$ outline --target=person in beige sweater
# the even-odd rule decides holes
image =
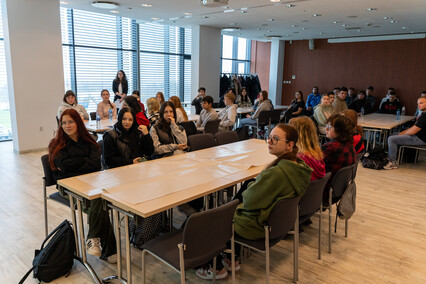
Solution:
[[[336,113],[340,113],[340,112],[348,109],[347,105],[345,100],[348,93],[348,92],[347,88],[343,87],[342,87],[338,95],[335,99],[332,105],[333,105],[334,109],[335,109]]]
[[[110,96],[110,94],[108,90],[105,89],[101,91],[101,96],[103,100],[97,105],[97,113],[100,117],[100,119],[109,119],[109,109],[112,109],[113,119],[116,119],[117,115],[117,110],[116,105],[109,100]]]

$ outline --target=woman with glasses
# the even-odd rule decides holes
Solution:
[[[312,169],[301,159],[297,157],[298,149],[296,145],[298,141],[298,133],[294,127],[279,123],[271,132],[269,139],[267,139],[268,149],[270,154],[276,156],[276,159],[270,164],[257,176],[255,180],[245,184],[238,194],[242,201],[235,212],[234,221],[234,225],[235,233],[247,239],[256,240],[264,237],[264,227],[272,210],[277,202],[284,198],[291,198],[304,195],[310,181]],[[225,259],[217,264],[217,278],[223,278],[227,276],[226,268],[230,266],[230,260]],[[196,275],[203,279],[212,279],[213,272],[209,269],[198,269]],[[239,246],[237,246],[236,255],[239,255]],[[239,270],[239,265],[236,261],[236,269]]]
[[[69,109],[62,112],[60,119],[60,125],[56,133],[56,137],[51,140],[48,147],[49,153],[49,162],[56,180],[85,174],[101,170],[100,153],[100,149],[97,143],[88,132],[78,112],[73,109]],[[102,200],[99,198],[90,201],[90,209],[88,215],[89,230],[86,245],[88,253],[92,255],[97,256],[111,263],[117,263],[116,248],[116,242],[112,226],[110,222],[108,213],[104,210]]]

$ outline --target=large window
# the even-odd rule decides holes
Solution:
[[[221,72],[228,74],[249,74],[250,70],[250,53],[251,41],[247,39],[243,38],[235,37],[227,35],[222,35],[222,50],[221,61],[222,65]]]
[[[77,10],[61,8],[61,16],[65,85],[65,89],[71,89],[76,92],[80,104],[84,105],[88,111],[95,111],[97,104],[101,101],[100,94],[102,89],[108,89],[112,95],[112,82],[118,70],[124,70],[129,84],[129,94],[134,90],[138,89],[141,93],[141,99],[144,103],[148,98],[154,96],[159,91],[163,92],[166,98],[174,95],[179,96],[182,101],[190,101],[190,52],[191,38],[187,29],[153,24],[138,24],[132,19]]]
[[[1,10],[0,6],[0,141],[8,140],[12,138],[11,129],[10,110],[9,103],[8,90],[6,69],[5,52],[4,43],[3,24]]]

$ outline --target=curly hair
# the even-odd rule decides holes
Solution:
[[[289,121],[289,125],[293,127],[297,130],[298,134],[298,140],[297,144],[300,153],[304,154],[306,156],[311,157],[317,160],[321,160],[324,156],[320,146],[318,138],[317,129],[313,121],[309,117],[305,116],[294,118]]]
[[[354,125],[353,121],[349,118],[340,114],[334,114],[327,119],[326,123],[331,125],[335,130],[337,137],[334,139],[342,143],[350,142],[353,143],[353,133]]]

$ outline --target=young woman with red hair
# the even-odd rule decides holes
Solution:
[[[57,130],[56,137],[51,140],[49,144],[49,162],[53,172],[54,176],[57,180],[89,173],[101,170],[100,153],[100,149],[97,143],[88,132],[78,112],[73,109],[67,109],[60,115],[60,125]],[[91,201],[88,215],[89,229],[86,245],[89,254],[99,256],[103,259],[111,263],[116,263],[116,242],[112,226],[109,220],[108,212],[103,209],[102,201],[100,198]]]

